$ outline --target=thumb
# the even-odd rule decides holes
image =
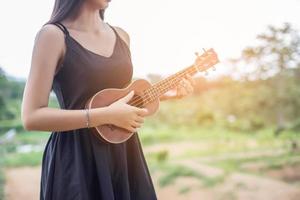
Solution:
[[[134,95],[134,90],[131,91],[125,96],[120,99],[120,101],[127,103]]]

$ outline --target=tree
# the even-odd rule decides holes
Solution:
[[[299,83],[300,71],[299,73],[300,61],[300,37],[298,32],[288,23],[284,23],[281,27],[269,26],[266,32],[257,36],[258,44],[255,46],[251,46],[244,49],[240,58],[231,60],[234,64],[246,64],[247,68],[242,70],[244,71],[242,77],[246,80],[260,79],[264,80],[268,79],[267,83],[270,89],[273,93],[268,100],[273,102],[277,120],[277,128],[276,132],[279,132],[284,129],[286,121],[285,113],[289,110],[287,107],[288,103],[295,99],[293,95],[299,96],[299,90],[295,92],[295,87]],[[297,99],[298,103],[299,99]]]

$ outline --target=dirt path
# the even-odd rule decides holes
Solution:
[[[213,187],[204,187],[202,181],[194,177],[178,177],[173,184],[163,187],[159,187],[159,179],[162,175],[160,171],[156,171],[152,176],[156,191],[159,199],[162,200],[170,199],[175,200],[197,200],[201,199],[210,200],[264,200],[268,199],[277,200],[300,200],[300,189],[299,185],[290,184],[273,178],[257,176],[243,173],[235,172],[226,176],[224,182],[218,184]],[[18,200],[22,199],[35,200],[39,200],[40,175],[41,171],[40,167],[24,167],[20,168],[13,168],[5,170],[6,178],[6,184],[5,188],[6,200]],[[283,152],[280,150],[276,152],[262,152],[246,154],[233,154],[217,157],[211,157],[183,160],[176,160],[175,164],[179,164],[187,167],[203,175],[208,178],[218,177],[224,175],[224,171],[221,169],[209,166],[204,163],[210,160],[219,160],[231,158],[252,157],[272,155],[280,156]],[[166,149],[177,156],[181,154],[184,149],[191,148],[197,149],[199,146],[193,144],[183,143],[181,145],[177,144],[161,145],[153,146],[150,148],[145,148],[145,153],[158,151]],[[260,163],[252,163],[256,164]]]
[[[6,200],[21,200],[19,199],[38,200],[39,198],[39,191],[40,171],[40,167],[23,167],[21,168],[14,168],[6,170],[6,186],[5,188]],[[176,181],[174,185],[171,185],[163,188],[159,188],[157,182],[158,184],[158,176],[153,176],[153,181],[155,184],[157,194],[159,199],[166,200],[164,199],[181,200],[197,200],[200,196],[202,200],[203,199],[213,199],[213,193],[208,190],[194,190],[187,194],[180,194],[178,190],[180,190],[182,184],[190,188],[199,186],[199,182],[192,178],[181,178]]]
[[[168,199],[177,200],[196,200],[200,199],[213,200],[253,200],[251,199],[262,200],[270,199],[275,200],[298,200],[300,197],[300,189],[296,187],[277,180],[238,173],[234,173],[226,178],[225,182],[215,187],[202,187],[201,183],[198,179],[191,177],[183,177],[177,178],[174,184],[161,188],[158,186],[159,174],[154,174],[153,179],[158,197],[162,200]],[[6,170],[6,186],[5,188],[6,200],[17,200],[24,199],[37,200],[39,199],[40,167],[24,167],[22,168],[14,168]],[[203,171],[203,165],[198,170]],[[210,168],[204,168],[206,172]],[[196,165],[192,167],[195,169]]]
[[[5,192],[6,200],[18,200],[22,199],[29,200],[37,200],[39,199],[39,195],[40,173],[40,167],[23,167],[21,168],[14,168],[5,170],[5,180],[6,178]]]

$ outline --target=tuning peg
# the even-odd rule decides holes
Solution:
[[[212,68],[213,71],[216,71],[216,69],[214,65]]]
[[[202,48],[203,51],[206,52],[205,48]]]
[[[199,53],[197,52],[194,53],[196,54],[194,55],[199,56]]]

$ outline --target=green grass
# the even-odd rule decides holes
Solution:
[[[139,133],[144,146],[160,143],[167,144],[165,143],[184,142],[189,142],[198,144],[200,149],[190,149],[186,150],[182,157],[187,158],[193,158],[203,156],[221,155],[225,153],[245,152],[254,151],[260,151],[282,149],[290,149],[292,140],[297,141],[300,145],[300,134],[296,134],[292,132],[286,132],[276,137],[274,135],[272,129],[267,129],[253,133],[243,133],[231,131],[218,127],[212,128],[208,128],[197,126],[189,126],[169,127],[165,125],[160,128],[151,127],[150,124],[146,123]]]
[[[4,198],[4,186],[5,182],[4,171],[4,151],[3,146],[0,146],[0,200],[3,200]]]
[[[4,172],[4,168],[14,167],[29,166],[37,166],[41,164],[42,158],[42,152],[19,153],[16,152],[17,147],[21,145],[39,145],[43,146],[45,144],[49,137],[49,133],[47,132],[27,132],[21,131],[23,132],[18,132],[13,142],[7,144],[1,144],[0,149],[0,200],[4,200],[4,187],[5,181]]]
[[[22,144],[33,144],[31,145],[40,144],[45,144],[48,139],[50,135],[50,133],[48,132],[35,131],[33,132],[22,132],[16,135],[15,142],[15,143]]]
[[[191,188],[187,186],[184,186],[180,188],[179,192],[180,194],[184,194],[190,192]]]
[[[5,181],[4,176],[3,169],[0,165],[0,200],[3,200],[4,198],[4,187]]]
[[[183,150],[183,154],[175,158],[178,159],[188,159],[186,158],[194,159],[205,156],[210,156],[223,155],[227,153],[233,153],[254,151],[258,152],[266,150],[289,149],[290,141],[293,140],[300,142],[300,134],[296,134],[291,132],[287,132],[277,137],[274,136],[271,129],[267,129],[251,134],[240,133],[226,130],[217,127],[215,128],[205,128],[197,126],[182,126],[172,127],[164,125],[157,127],[150,121],[138,132],[144,147],[154,144],[162,144],[182,142],[190,142],[198,145],[200,149],[191,149]],[[42,153],[33,153],[33,155],[22,154],[18,155],[15,151],[17,146],[29,144],[34,145],[40,145],[43,147],[46,143],[50,134],[49,132],[21,132],[16,135],[14,142],[5,145],[5,149],[8,153],[6,161],[12,167],[14,163],[20,166],[23,161],[25,166],[26,164],[33,165],[38,161],[37,157]],[[154,157],[163,161],[172,156],[172,152],[160,152]],[[236,168],[233,166],[238,165],[235,161],[229,160],[226,165],[231,166],[228,168]],[[20,161],[16,161],[18,158]]]
[[[251,173],[252,172],[242,167],[244,164],[251,163],[263,163],[263,166],[261,170],[261,173],[266,170],[271,169],[275,169],[273,168],[279,169],[285,166],[295,165],[296,164],[300,164],[300,156],[299,154],[291,153],[285,153],[285,154],[273,156],[261,156],[250,158],[244,157],[246,158],[234,159],[228,159],[219,161],[215,161],[208,163],[214,166],[219,167],[225,170],[226,173],[236,172],[237,171],[241,171],[249,173]]]
[[[161,187],[168,185],[173,184],[176,179],[184,176],[193,177],[199,180],[205,187],[212,187],[222,183],[227,176],[232,172],[241,171],[247,173],[255,173],[241,167],[245,164],[261,162],[265,165],[264,170],[269,170],[273,168],[286,166],[298,163],[299,153],[292,153],[291,141],[296,141],[300,145],[300,135],[292,132],[285,132],[278,136],[274,136],[272,129],[266,129],[253,133],[244,133],[225,130],[217,127],[215,128],[185,127],[173,127],[163,126],[162,129],[146,125],[140,133],[143,144],[146,147],[154,144],[158,144],[163,148],[157,152],[146,153],[146,157],[150,167],[151,173],[162,172],[159,181]],[[171,166],[169,161],[176,160],[178,161],[188,159],[196,160],[205,156],[209,157],[213,160],[215,156],[234,155],[234,153],[245,153],[245,157],[238,159],[228,158],[224,157],[224,160],[216,161],[207,164],[224,169],[224,175],[218,177],[212,178],[188,168],[188,166]],[[188,142],[192,144],[196,144],[185,150],[183,148],[181,155],[174,156],[171,151],[167,151],[163,146],[169,143],[177,143],[180,149],[180,142]],[[264,151],[270,152],[282,149],[281,155],[277,155],[263,156]],[[262,153],[262,156],[252,157],[246,157],[247,153],[255,153]],[[190,192],[183,188],[182,193]],[[264,175],[263,172],[258,175]]]
[[[161,187],[174,183],[175,180],[180,177],[193,177],[197,179],[201,182],[204,187],[212,187],[224,181],[224,176],[212,177],[208,177],[200,173],[193,170],[186,166],[176,165],[178,166],[168,166],[165,170],[165,174],[159,179],[159,183]]]
[[[41,164],[42,158],[42,152],[31,152],[29,153],[12,153],[5,156],[4,163],[5,167],[14,167],[31,166],[37,166]]]
[[[5,168],[6,167],[14,167],[29,166],[33,166],[40,165],[41,163],[42,155],[44,147],[49,137],[50,132],[39,132],[33,131],[35,132],[21,132],[16,135],[13,142],[5,144],[2,146],[3,152],[4,152],[2,158],[3,156],[2,162]],[[21,146],[22,145],[39,145],[41,148],[41,150],[36,152],[36,151],[28,153],[25,153],[17,152],[17,147]]]
[[[190,148],[182,150],[182,154],[175,157],[172,152],[164,149],[158,152],[145,154],[151,173],[159,172],[163,175],[159,177],[159,183],[161,187],[174,183],[177,178],[184,177],[192,177],[198,180],[205,187],[213,187],[223,182],[227,174],[236,171],[242,171],[251,173],[242,168],[243,165],[249,163],[263,162],[266,166],[265,170],[279,168],[287,165],[298,164],[295,159],[299,155],[289,153],[291,141],[297,141],[300,145],[300,134],[296,134],[292,132],[286,132],[276,137],[271,128],[251,133],[236,132],[217,127],[185,126],[180,125],[172,126],[165,124],[158,124],[151,120],[145,122],[144,126],[139,132],[139,136],[143,145],[145,148],[154,144],[158,144],[163,147],[164,144],[186,142],[196,144],[196,149]],[[36,166],[41,164],[43,152],[17,153],[16,150],[19,145],[39,145],[43,148],[50,136],[50,132],[29,132],[23,131],[18,133],[12,143],[3,145],[6,153],[2,160],[2,166],[7,167]],[[205,156],[211,157],[233,153],[248,152],[261,152],[267,150],[275,150],[277,149],[285,149],[287,153],[280,156],[264,156],[252,158],[230,159],[208,163],[209,164],[224,169],[226,173],[221,176],[212,178],[198,172],[186,166],[177,165],[175,166],[171,165],[169,161],[173,159],[180,161],[180,159],[196,159]],[[4,177],[1,173],[1,165],[0,167],[0,196],[3,191]],[[188,193],[189,189],[181,186],[180,193]]]
[[[186,166],[178,164],[172,164],[168,162],[160,162],[156,160],[148,159],[147,160],[148,164],[149,163],[150,170],[153,175],[156,171],[158,171],[163,174],[159,177],[159,183],[160,187],[164,187],[168,185],[173,184],[177,178],[184,177],[191,177],[195,178],[205,187],[212,187],[224,181],[225,176],[221,175],[222,176],[212,177],[208,177]]]

